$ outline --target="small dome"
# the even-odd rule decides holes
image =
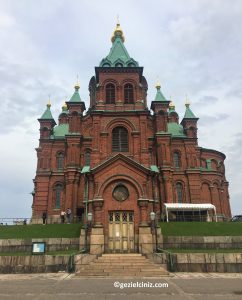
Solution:
[[[185,137],[184,133],[184,129],[183,126],[177,123],[173,122],[167,124],[168,128],[168,133],[172,134],[172,136],[176,136]]]

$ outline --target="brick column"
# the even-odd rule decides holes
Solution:
[[[103,223],[102,225],[102,211],[103,203],[103,199],[94,199],[92,203],[94,215],[93,217],[93,221],[94,227],[102,227]]]
[[[139,199],[138,202],[140,209],[140,225],[143,226],[148,226],[148,200],[144,199]]]

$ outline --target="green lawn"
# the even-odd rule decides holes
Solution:
[[[81,224],[49,224],[45,225],[39,224],[41,225],[18,225],[0,226],[0,239],[21,239],[42,238],[72,238],[79,237],[80,235]]]
[[[215,253],[242,253],[242,249],[180,249],[182,248],[177,249],[173,248],[174,249],[165,249],[165,251],[175,253],[210,253],[208,254]]]
[[[160,224],[162,232],[164,236],[242,236],[242,222],[167,222],[161,222]]]

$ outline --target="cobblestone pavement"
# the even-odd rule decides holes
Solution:
[[[158,278],[124,278],[120,279],[116,278],[79,278],[72,274],[62,273],[56,274],[52,273],[46,274],[4,274],[0,275],[0,300],[31,299],[41,300],[56,299],[60,300],[73,299],[95,300],[128,299],[136,300],[171,299],[193,299],[198,300],[203,299],[225,300],[242,299],[242,274],[214,273],[175,273],[169,276]],[[124,285],[132,285],[132,283],[140,286],[155,284],[161,285],[163,287],[124,287]],[[115,288],[114,284],[119,286]]]

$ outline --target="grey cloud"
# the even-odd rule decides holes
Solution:
[[[213,96],[205,96],[201,97],[197,100],[199,101],[194,102],[194,105],[196,105],[196,107],[201,106],[212,104],[216,103],[219,99],[217,97]]]
[[[231,116],[228,114],[217,114],[213,116],[203,115],[199,115],[199,126],[209,126],[217,122],[223,121],[229,118]]]

